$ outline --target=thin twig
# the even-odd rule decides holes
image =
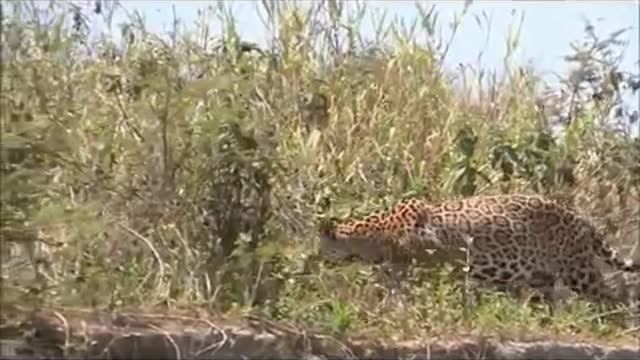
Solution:
[[[176,358],[177,360],[181,360],[181,352],[179,347],[171,335],[165,330],[161,328],[151,324],[147,324],[147,326],[161,333],[166,337],[173,347],[175,352]]]
[[[640,326],[635,326],[637,327],[633,327],[621,332],[621,334],[622,336],[630,334],[634,332],[639,332],[640,330]]]
[[[627,306],[621,308],[608,311],[599,313],[593,316],[586,318],[586,321],[592,321],[612,315],[616,315],[626,313],[633,307]]]
[[[60,314],[59,312],[53,310],[53,314],[63,323],[64,329],[65,338],[64,342],[63,353],[64,357],[68,357],[68,353],[70,334],[70,330],[69,325],[65,317]]]
[[[161,282],[164,277],[165,272],[164,268],[164,264],[159,253],[148,239],[126,225],[122,223],[118,223],[119,226],[127,231],[139,239],[144,242],[151,251],[157,262],[159,267],[159,272],[158,277]]]
[[[212,350],[214,351],[209,355],[211,356],[215,355],[216,352],[225,345],[228,340],[228,337],[224,331],[220,328],[209,321],[205,319],[199,319],[208,324],[212,328],[216,330],[222,336],[221,340],[209,345],[206,347],[196,352],[195,356],[197,357]]]
[[[256,275],[256,279],[252,288],[252,292],[250,296],[250,304],[254,304],[255,301],[257,296],[258,289],[262,276],[262,274],[264,266],[264,262],[261,261],[260,264],[258,271],[258,274]]]

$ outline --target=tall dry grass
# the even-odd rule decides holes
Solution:
[[[511,59],[518,37],[510,38],[503,75],[469,65],[455,70],[443,67],[451,42],[465,39],[438,39],[438,10],[422,6],[416,27],[380,18],[371,42],[363,38],[362,25],[371,12],[363,3],[348,8],[347,2],[317,1],[306,7],[287,2],[259,2],[270,28],[270,47],[261,49],[240,39],[234,17],[224,2],[203,11],[194,26],[164,34],[149,33],[140,17],[133,13],[126,24],[109,24],[123,34],[121,43],[90,26],[99,20],[108,23],[122,9],[114,2],[95,2],[89,7],[54,1],[48,7],[32,2],[3,3],[2,56],[2,230],[3,302],[119,308],[129,306],[192,306],[230,313],[253,312],[276,319],[343,332],[409,334],[465,328],[470,331],[539,331],[617,333],[614,325],[594,320],[587,304],[573,303],[548,324],[537,311],[498,294],[477,307],[471,320],[462,318],[460,291],[446,269],[416,270],[400,300],[389,296],[383,272],[362,264],[330,270],[314,258],[315,225],[321,217],[357,215],[388,206],[402,198],[419,195],[432,199],[475,194],[524,191],[566,196],[609,230],[611,240],[629,255],[639,236],[640,143],[623,130],[638,122],[621,96],[638,88],[637,76],[620,71],[621,34],[600,37],[589,27],[570,61],[577,66],[553,89],[532,68],[519,66]],[[205,24],[221,24],[222,34],[212,34]]]

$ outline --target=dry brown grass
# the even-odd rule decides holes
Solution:
[[[4,302],[111,308],[136,305],[175,307],[188,306],[230,314],[252,312],[275,319],[329,329],[337,333],[415,334],[466,328],[476,332],[548,331],[562,333],[588,332],[610,337],[621,331],[614,323],[592,320],[593,312],[586,304],[572,304],[550,324],[534,309],[498,295],[474,310],[473,320],[463,320],[459,287],[444,270],[417,270],[403,293],[394,299],[388,296],[387,281],[377,269],[358,264],[330,269],[313,257],[318,219],[377,210],[409,195],[439,198],[480,193],[524,191],[565,194],[609,230],[611,240],[627,254],[638,241],[639,142],[604,125],[601,120],[620,104],[609,74],[618,72],[618,64],[603,50],[621,50],[606,38],[584,64],[595,80],[582,79],[569,104],[563,99],[543,99],[545,84],[532,69],[513,67],[502,79],[480,72],[463,74],[440,65],[447,44],[387,31],[375,48],[344,35],[338,23],[358,33],[359,25],[348,22],[345,10],[328,11],[329,2],[315,2],[308,13],[289,5],[271,9],[279,31],[274,47],[250,54],[232,29],[233,18],[223,16],[226,32],[216,39],[204,31],[199,21],[191,30],[157,38],[145,32],[144,25],[134,18],[124,28],[126,43],[90,38],[82,22],[108,16],[112,6],[103,1],[101,10],[79,18],[68,4],[55,3],[52,10],[34,17],[27,1],[4,4],[2,91],[2,286]],[[573,109],[561,121],[565,136],[549,136],[551,122],[566,109]],[[202,14],[202,23],[224,13],[224,4]],[[424,17],[425,23],[439,25],[432,14]],[[398,24],[380,24],[383,30],[399,29]],[[225,44],[226,51],[213,50],[216,42]],[[602,94],[597,102],[588,94]]]

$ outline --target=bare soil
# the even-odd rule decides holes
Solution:
[[[427,359],[640,359],[640,348],[637,344],[602,344],[597,341],[546,338],[528,339],[509,339],[493,337],[440,335],[429,338],[400,341],[387,341],[383,339],[338,339],[329,335],[297,329],[251,316],[234,319],[213,316],[195,311],[166,313],[134,311],[124,312],[70,309],[46,309],[30,310],[14,306],[3,306],[0,330],[1,358],[6,359],[92,358],[99,359],[235,359],[243,358],[318,359],[374,358],[395,359],[402,358]]]

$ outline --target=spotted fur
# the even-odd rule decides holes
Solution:
[[[486,195],[432,203],[417,199],[408,200],[400,203],[387,212],[370,215],[361,220],[354,220],[338,223],[324,221],[320,226],[320,255],[327,259],[337,260],[357,257],[370,262],[390,261],[403,263],[415,259],[419,262],[431,255],[434,250],[454,250],[460,248],[468,250],[469,277],[474,281],[493,285],[503,288],[515,283],[527,283],[547,293],[553,288],[555,281],[560,280],[574,291],[596,301],[612,300],[602,273],[596,264],[599,258],[615,269],[628,272],[640,272],[640,265],[620,259],[615,250],[608,246],[599,230],[567,203],[536,195],[510,194],[506,195]],[[543,284],[539,279],[547,279]]]

